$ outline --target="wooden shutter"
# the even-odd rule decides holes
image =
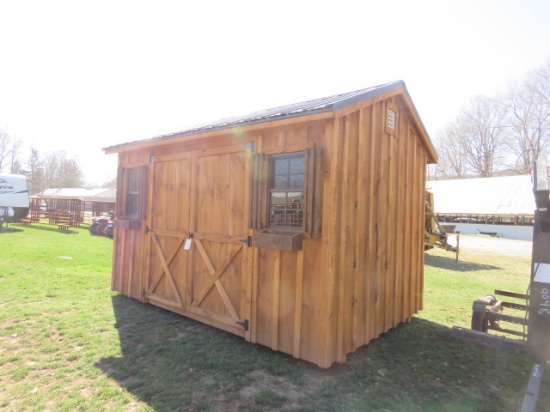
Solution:
[[[313,235],[317,235],[321,234],[322,224],[323,181],[322,162],[323,162],[322,149],[314,147],[307,150],[306,155],[306,213],[305,232]]]
[[[266,167],[267,169],[268,156],[260,153],[251,153],[250,176],[251,181],[250,200],[250,220],[249,224],[250,228],[257,229],[263,227],[262,219],[263,219],[262,205],[264,204],[264,190],[267,180]]]

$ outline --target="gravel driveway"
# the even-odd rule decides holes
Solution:
[[[460,249],[472,249],[485,250],[500,254],[525,257],[531,257],[532,249],[532,241],[528,241],[511,239],[494,237],[482,235],[460,235]],[[456,246],[456,235],[452,234],[449,234],[448,241],[451,245]]]

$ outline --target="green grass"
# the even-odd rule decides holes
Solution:
[[[454,325],[469,327],[472,301],[498,288],[525,292],[529,276],[529,260],[465,250],[458,264],[451,253],[431,250],[426,256],[426,269],[424,310],[408,324],[403,324],[350,355],[346,363],[324,370],[261,346],[250,344],[235,336],[149,305],[145,305],[110,291],[110,270],[113,240],[89,235],[85,229],[76,229],[68,235],[46,225],[12,226],[13,231],[0,233],[0,411],[255,411],[276,410],[322,411],[515,411],[527,383],[532,360],[524,356],[510,354],[453,339],[449,329]],[[550,380],[548,371],[543,383],[541,410],[549,410]]]

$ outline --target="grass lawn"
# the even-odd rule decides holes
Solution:
[[[452,339],[450,328],[454,325],[469,327],[472,301],[498,288],[524,292],[528,284],[530,259],[464,249],[459,264],[449,252],[431,251],[426,254],[424,310],[408,324],[401,325],[349,356],[346,363],[326,370],[260,346],[247,343],[240,338],[149,305],[145,305],[110,291],[112,239],[90,236],[85,228],[64,233],[51,226],[35,224],[31,226],[10,225],[11,230],[0,235],[0,411],[264,411],[268,410],[327,411],[515,411],[522,398],[533,362],[530,358]],[[547,367],[542,389],[541,411],[550,411],[550,371]]]

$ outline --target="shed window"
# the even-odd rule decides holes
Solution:
[[[145,195],[146,167],[140,166],[141,167],[121,168],[119,171],[117,194],[117,216],[120,217],[140,219],[145,216]]]
[[[304,151],[298,153],[275,155],[271,156],[269,167],[269,201],[268,212],[269,210],[268,223],[269,226],[290,228],[304,228],[305,192],[305,166],[306,164]]]
[[[141,175],[139,168],[133,168],[128,170],[127,184],[126,203],[125,214],[129,217],[139,217],[140,193],[140,189],[141,183],[140,179]]]

